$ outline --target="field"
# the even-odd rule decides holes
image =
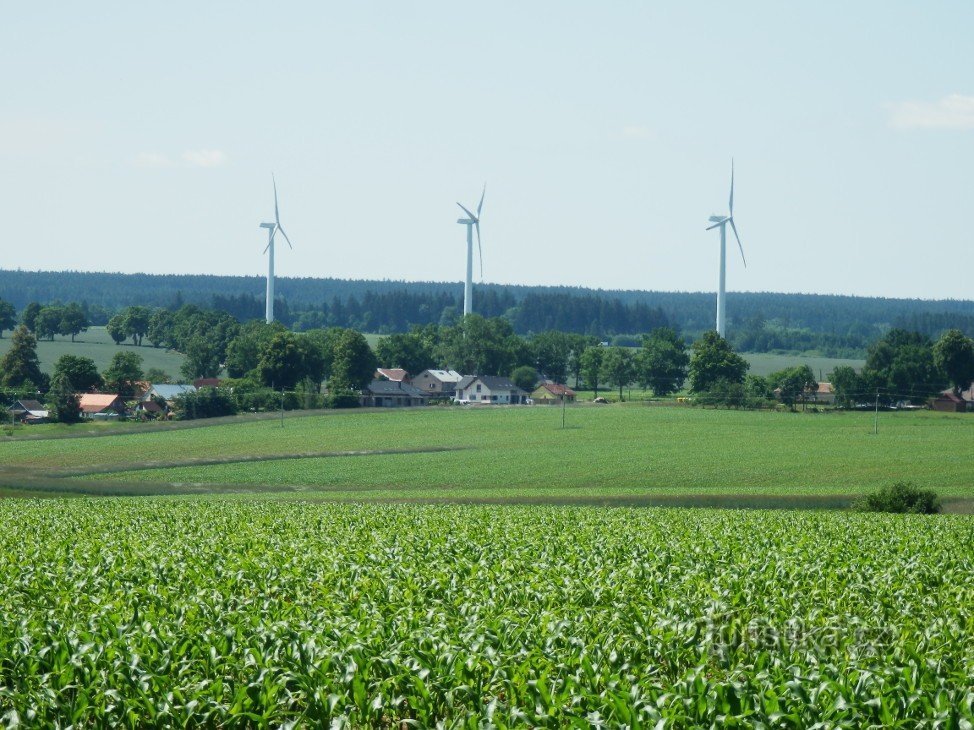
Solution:
[[[540,507],[412,506],[112,499],[95,501],[0,502],[0,612],[0,713],[4,725],[143,726],[301,725],[350,727],[517,726],[733,727],[892,726],[969,727],[972,709],[974,570],[971,519],[801,513]]]
[[[843,510],[854,495],[901,478],[938,489],[950,512],[971,512],[974,505],[974,417],[924,412],[881,413],[877,435],[870,414],[743,412],[628,404],[567,408],[533,407],[439,408],[288,414],[283,423],[266,414],[183,424],[113,424],[99,429],[34,426],[0,439],[0,485],[8,496],[45,498],[0,500],[0,725],[54,726],[613,727],[970,727],[974,719],[974,517],[964,513],[929,517],[863,514]],[[788,506],[784,509],[660,509],[659,505]]]
[[[460,407],[296,415],[283,421],[242,417],[221,425],[137,431],[91,438],[13,440],[2,443],[2,478],[12,488],[23,478],[51,477],[63,488],[85,489],[85,482],[143,484],[165,494],[170,485],[203,485],[211,492],[244,485],[256,492],[271,487],[279,494],[314,495],[336,499],[573,501],[638,503],[659,495],[853,495],[900,479],[913,481],[951,498],[974,499],[974,465],[969,458],[974,437],[974,417],[926,412],[879,414],[879,434],[874,436],[872,413],[768,413],[627,404],[568,408],[563,430],[561,409],[554,407]],[[18,433],[41,434],[44,427],[31,427]]]
[[[117,346],[103,327],[92,327],[88,331],[77,336],[74,344],[69,337],[55,336],[54,341],[40,340],[37,348],[42,370],[50,374],[57,359],[64,354],[92,358],[100,371],[106,369],[117,350],[134,351],[143,357],[143,371],[152,368],[160,368],[170,376],[178,378],[183,356],[175,352],[153,347],[147,343],[141,347],[135,347],[129,343]],[[0,342],[0,358],[10,348],[10,336],[7,332]]]
[[[816,378],[827,381],[829,375],[836,367],[845,365],[860,370],[866,361],[859,359],[832,358],[815,356],[799,355],[780,355],[769,353],[741,353],[751,365],[749,374],[761,376],[766,376],[774,372],[797,365],[808,365],[812,370]]]

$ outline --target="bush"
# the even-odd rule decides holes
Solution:
[[[234,415],[238,412],[232,396],[225,390],[221,388],[202,388],[195,392],[182,394],[174,400],[174,409],[175,417],[179,420],[189,420]]]
[[[916,514],[935,514],[941,512],[942,506],[936,493],[932,490],[923,490],[908,482],[898,482],[863,497],[854,503],[854,508],[860,511],[871,512],[905,513]]]
[[[328,407],[337,409],[342,408],[353,408],[360,407],[361,403],[360,396],[351,391],[345,390],[339,390],[329,393],[327,400]]]

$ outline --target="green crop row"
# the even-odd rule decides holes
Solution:
[[[974,718],[974,521],[963,517],[558,507],[397,506],[275,502],[80,499],[0,502],[0,725],[245,726],[258,725],[409,726],[690,726],[969,727]]]

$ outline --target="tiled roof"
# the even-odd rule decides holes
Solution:
[[[459,383],[464,376],[455,371],[448,370],[429,369],[423,372],[427,372],[434,377],[442,382]]]
[[[557,396],[568,396],[572,397],[576,396],[576,393],[565,385],[556,383],[543,383],[540,387]]]
[[[509,390],[514,394],[525,394],[525,392],[518,387],[508,378],[500,376],[481,375],[483,376],[464,376],[457,386],[457,390],[464,390],[474,382],[479,380],[482,383],[491,391],[504,390]]]
[[[380,376],[385,378],[390,381],[398,382],[407,381],[408,379],[408,372],[401,368],[377,368],[376,373]]]
[[[79,406],[81,411],[89,413],[95,413],[103,410],[113,405],[120,397],[116,394],[91,394],[87,393],[81,395],[79,401]]]
[[[400,395],[408,397],[428,397],[427,393],[407,383],[393,381],[373,380],[366,388],[372,395],[387,396]]]

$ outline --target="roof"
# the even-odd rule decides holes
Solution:
[[[476,381],[481,381],[490,391],[503,390],[509,390],[513,393],[518,394],[526,394],[508,378],[501,376],[492,376],[488,375],[474,376],[464,376],[457,386],[457,390],[462,390],[468,387]]]
[[[409,378],[408,372],[404,369],[400,368],[377,368],[376,372],[376,376],[385,378],[390,381],[400,382],[408,380]]]
[[[205,387],[219,387],[221,381],[220,378],[199,378],[194,380],[193,384],[197,389]]]
[[[459,383],[464,376],[456,371],[450,370],[445,370],[429,369],[423,372],[428,373],[442,382]]]
[[[372,380],[365,389],[372,395],[389,396],[400,395],[406,397],[421,397],[425,398],[429,397],[427,393],[409,384],[395,381]]]
[[[196,392],[196,387],[188,384],[153,384],[148,392],[153,393],[167,401],[188,393],[192,393]]]
[[[543,389],[549,391],[552,395],[559,396],[567,396],[572,397],[576,396],[576,393],[565,385],[556,383],[543,383],[535,390],[539,390]]]
[[[141,410],[148,412],[161,412],[162,408],[153,400],[148,400],[140,403],[138,406]]]
[[[20,406],[23,411],[40,411],[44,409],[44,406],[39,401],[31,399],[22,399],[15,402],[10,408],[16,410],[16,406]]]
[[[95,413],[106,409],[114,405],[119,399],[118,394],[94,394],[86,393],[80,395],[79,404],[80,410],[87,413]]]
[[[943,401],[944,400],[949,401],[956,404],[962,404],[966,403],[965,399],[955,393],[952,390],[948,390],[941,393],[935,400]]]
[[[816,393],[825,395],[833,393],[833,385],[829,382],[818,382]]]

